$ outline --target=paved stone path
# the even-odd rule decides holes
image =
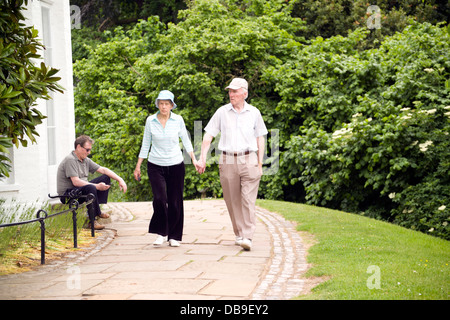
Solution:
[[[120,300],[135,299],[181,299],[194,300],[227,299],[289,299],[296,296],[302,291],[304,283],[301,277],[307,268],[302,241],[293,224],[277,214],[257,208],[258,223],[251,251],[245,251],[234,244],[234,236],[224,200],[194,200],[185,202],[185,223],[183,240],[181,247],[171,247],[166,244],[156,248],[152,244],[156,236],[147,232],[152,212],[151,202],[122,203],[111,203],[107,205],[112,209],[111,220],[104,231],[98,232],[96,244],[87,250],[82,250],[69,254],[62,260],[53,262],[25,273],[0,277],[0,299],[116,299]]]

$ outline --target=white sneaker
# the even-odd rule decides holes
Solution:
[[[177,240],[171,239],[169,241],[169,245],[172,247],[179,247],[180,245],[180,244]]]
[[[241,246],[241,244],[243,240],[243,238],[239,236],[236,236],[235,241],[235,245]]]
[[[166,240],[167,242],[167,236],[163,236],[159,235],[158,236],[154,242],[153,243],[154,246],[158,246],[162,245]]]
[[[240,244],[243,249],[247,251],[250,251],[252,246],[252,240],[246,238],[242,240],[241,244]]]

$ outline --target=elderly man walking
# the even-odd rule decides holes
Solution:
[[[223,191],[223,195],[228,209],[236,239],[236,244],[247,250],[251,250],[253,237],[256,227],[255,204],[262,172],[262,163],[264,154],[265,136],[268,132],[259,110],[245,101],[248,96],[248,84],[246,80],[241,78],[234,78],[226,89],[228,89],[230,103],[219,108],[210,120],[206,127],[201,149],[201,156],[198,166],[198,173],[205,172],[207,154],[213,139],[219,132],[221,133],[218,148],[222,152],[219,163],[220,179]]]

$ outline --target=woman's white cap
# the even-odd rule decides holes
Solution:
[[[158,104],[158,100],[170,100],[173,104],[173,108],[174,110],[177,106],[174,101],[174,94],[168,90],[162,90],[159,94],[156,100],[155,99],[155,104],[157,108],[159,108]]]

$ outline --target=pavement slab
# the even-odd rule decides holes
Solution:
[[[209,300],[232,299],[241,300],[290,299],[301,293],[304,281],[302,277],[307,268],[304,248],[300,236],[293,225],[279,215],[257,207],[258,222],[251,251],[245,251],[234,243],[234,235],[224,200],[185,200],[185,223],[183,239],[180,247],[170,247],[167,242],[158,247],[153,246],[156,235],[148,233],[148,225],[153,213],[152,202],[124,202],[107,204],[112,211],[105,229],[96,233],[97,242],[89,248],[80,250],[63,259],[20,274],[0,276],[0,299],[7,300],[36,299],[71,300]]]

